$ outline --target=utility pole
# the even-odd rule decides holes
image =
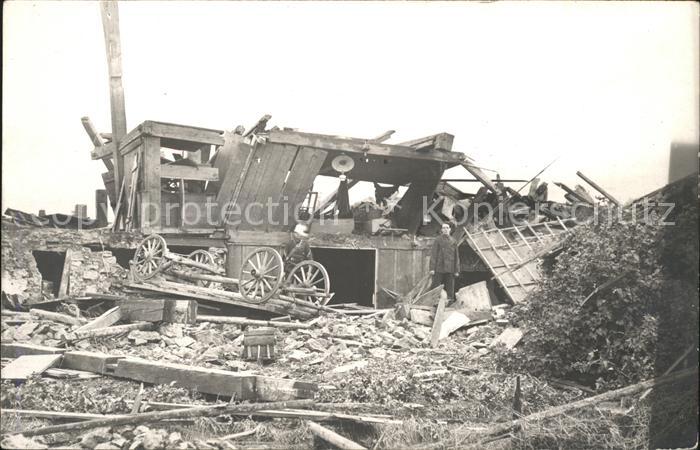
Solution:
[[[110,86],[110,97],[112,132],[112,150],[114,165],[114,172],[115,194],[120,195],[124,174],[123,159],[119,151],[119,146],[127,131],[124,92],[122,84],[121,47],[120,39],[118,5],[116,1],[101,1],[100,5],[107,57]]]

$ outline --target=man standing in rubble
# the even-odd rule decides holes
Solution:
[[[296,225],[291,235],[291,239],[285,244],[283,257],[285,273],[289,273],[294,266],[299,263],[306,260],[313,260],[313,256],[308,241],[308,233],[306,225],[301,223]]]
[[[433,277],[432,287],[434,288],[442,284],[447,294],[449,300],[455,301],[455,277],[459,275],[460,269],[460,265],[459,252],[457,242],[450,236],[451,226],[446,223],[441,226],[441,233],[435,240],[432,249],[430,263],[430,273]]]

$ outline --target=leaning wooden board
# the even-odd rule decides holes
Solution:
[[[307,147],[301,147],[298,152],[289,172],[288,176],[277,203],[278,206],[271,212],[272,219],[271,223],[278,223],[269,229],[282,230],[292,229],[295,224],[295,207],[302,203],[313,183],[313,182],[324,162],[328,153],[326,151]]]

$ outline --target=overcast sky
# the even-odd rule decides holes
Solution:
[[[504,178],[529,178],[558,156],[557,162],[541,176],[546,180],[577,184],[576,170],[580,170],[624,201],[665,185],[668,174],[668,156],[671,142],[698,143],[698,6],[696,2],[590,3],[412,3],[396,2],[362,3],[129,2],[119,3],[128,129],[148,119],[221,129],[252,125],[262,114],[272,114],[271,125],[294,127],[302,131],[371,138],[391,129],[397,130],[391,143],[440,132],[455,134],[455,149],[473,157],[480,166],[497,170]],[[100,131],[110,131],[108,78],[99,5],[92,2],[5,2],[3,13],[3,177],[2,206],[31,211],[70,212],[76,203],[89,204],[89,214],[94,215],[94,190],[101,187],[102,164],[89,158],[91,144],[79,121],[88,115]],[[447,172],[447,178],[469,177],[460,167]],[[474,182],[459,186],[470,193],[479,187]]]

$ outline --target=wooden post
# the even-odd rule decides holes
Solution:
[[[159,137],[145,136],[143,138],[141,162],[142,168],[142,181],[143,191],[141,196],[140,223],[141,229],[144,233],[157,232],[160,227],[161,217],[161,190],[160,167],[160,141]]]
[[[115,192],[119,192],[124,175],[123,159],[119,151],[119,147],[122,139],[126,134],[127,128],[125,110],[125,102],[122,81],[121,50],[118,7],[116,1],[102,1],[100,5],[108,64],[108,68],[110,83],[110,96],[112,131],[113,152]]]
[[[102,228],[107,226],[108,222],[108,211],[107,213],[108,205],[108,197],[107,190],[103,189],[97,189],[95,192],[95,207],[96,211],[95,215],[97,224],[97,227]]]

